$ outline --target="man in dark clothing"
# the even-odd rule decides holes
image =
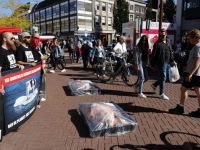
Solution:
[[[82,54],[82,56],[84,68],[85,70],[87,67],[87,61],[89,56],[90,50],[91,49],[89,45],[86,43],[86,39],[84,39],[84,43],[81,48]]]
[[[156,92],[156,88],[159,84],[160,88],[160,92],[159,97],[160,99],[169,100],[169,98],[165,95],[164,91],[164,87],[167,75],[167,74],[169,75],[170,74],[171,64],[177,65],[173,57],[171,44],[169,39],[167,37],[166,39],[167,33],[168,32],[164,29],[161,29],[159,33],[159,40],[154,44],[152,56],[152,60],[151,64],[152,66],[152,70],[155,70],[155,66],[156,66],[158,70],[160,75],[160,79],[151,85],[151,86],[155,94]]]
[[[34,33],[31,41],[30,47],[32,48],[32,52],[34,57],[34,61],[36,62],[40,62],[41,60],[41,58],[43,55],[40,50],[39,48],[40,44],[39,46],[40,39],[40,35],[38,33]]]
[[[71,63],[74,62],[74,55],[75,45],[72,37],[68,47],[69,54],[70,60],[71,58]]]
[[[30,45],[31,37],[30,39],[31,35],[27,32],[23,32],[22,35],[22,43],[17,49],[17,63],[21,65],[30,65],[34,66],[37,64],[34,61],[34,56],[32,50],[29,46]]]

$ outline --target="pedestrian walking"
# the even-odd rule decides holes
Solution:
[[[78,43],[76,47],[76,51],[77,59],[77,63],[79,63],[80,61],[80,64],[82,60],[81,57],[82,53],[81,48],[82,46],[80,41],[78,41]]]
[[[151,85],[152,88],[155,94],[157,93],[156,89],[158,85],[160,86],[160,90],[159,97],[160,99],[169,100],[169,98],[165,95],[164,91],[164,87],[167,76],[167,75],[170,76],[171,63],[172,65],[173,63],[176,67],[177,63],[174,60],[172,50],[171,43],[169,39],[167,37],[167,32],[165,29],[161,29],[159,33],[159,39],[154,45],[152,55],[152,61],[151,63],[152,67],[151,68],[154,72],[156,66],[158,70],[160,75],[160,79]]]
[[[71,63],[74,62],[74,55],[75,45],[73,39],[74,38],[69,39],[71,40],[68,47],[69,56],[71,60]]]
[[[65,71],[64,66],[61,60],[60,55],[62,52],[61,48],[58,44],[58,42],[57,38],[54,38],[53,40],[52,55],[54,59],[54,69],[49,71],[52,73],[55,73],[55,70],[59,62],[61,64],[62,68],[61,72],[65,72],[66,70]]]
[[[97,73],[97,69],[100,69],[99,65],[103,65],[103,60],[105,57],[105,53],[104,49],[102,45],[102,43],[100,39],[98,39],[97,42],[97,46],[95,46],[92,54],[91,61],[92,63],[93,61],[96,62],[96,67],[94,76],[95,75],[96,77]]]
[[[200,117],[200,31],[197,29],[193,29],[195,30],[190,31],[189,36],[190,43],[193,45],[195,45],[190,52],[189,57],[187,64],[187,66],[183,68],[183,72],[184,70],[186,73],[186,75],[182,83],[181,89],[181,93],[180,102],[177,106],[176,108],[172,109],[169,110],[169,113],[176,114],[183,114],[184,112],[184,105],[188,95],[187,91],[193,87],[194,87],[194,90],[198,98],[199,108],[198,107],[197,111],[193,111],[189,114],[192,116],[196,117]]]
[[[117,61],[117,65],[115,69],[115,73],[123,63],[123,58],[122,60],[123,54],[123,53],[127,53],[127,51],[125,41],[125,36],[121,36],[120,38],[120,42],[117,43],[113,50],[115,52],[115,56]],[[123,73],[126,80],[127,81],[129,81],[127,78],[125,70]],[[117,78],[114,79],[117,81],[119,81],[119,79]]]
[[[81,48],[82,54],[82,56],[84,68],[85,70],[87,67],[87,63],[90,51],[90,47],[87,43],[85,38],[84,40],[83,44],[84,43]]]
[[[148,98],[142,93],[143,89],[143,85],[146,81],[147,83],[148,78],[148,74],[147,65],[150,65],[149,55],[148,50],[149,50],[148,37],[145,35],[143,35],[140,40],[137,46],[136,47],[134,55],[135,61],[135,65],[137,66],[137,70],[139,78],[139,80],[138,84],[133,86],[136,93],[138,93],[138,97],[143,98]],[[139,89],[139,94],[138,91],[138,87]]]

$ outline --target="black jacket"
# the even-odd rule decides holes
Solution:
[[[89,56],[90,50],[91,49],[89,45],[87,44],[83,44],[81,48],[83,58],[84,57],[88,57]]]
[[[154,45],[153,48],[151,63],[151,66],[154,67],[156,66],[154,65],[164,65],[165,55],[165,50],[164,46],[165,46],[162,40],[159,39]],[[170,58],[169,60],[171,64],[174,60],[173,56],[171,43],[169,39],[167,37],[166,41],[166,45],[167,44],[170,50]]]

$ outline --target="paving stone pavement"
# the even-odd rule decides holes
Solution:
[[[179,101],[181,80],[177,83],[166,83],[165,92],[170,99],[170,101],[158,99],[158,95],[152,93],[152,90],[150,86],[158,77],[158,73],[150,71],[149,81],[144,84],[144,94],[149,98],[145,99],[138,98],[136,94],[133,93],[133,88],[126,86],[123,82],[105,83],[107,84],[98,83],[91,69],[84,71],[81,66],[76,66],[72,67],[67,67],[65,73],[61,73],[58,69],[55,74],[46,73],[47,83],[47,101],[40,103],[42,107],[36,111],[30,119],[20,127],[19,132],[13,132],[3,137],[3,140],[0,144],[0,149],[3,150],[116,150],[120,149],[127,150],[188,150],[192,149],[196,150],[200,149],[200,119],[187,116],[189,112],[198,108],[197,98],[193,90],[189,91],[189,97],[185,106],[185,115],[172,115],[165,112],[166,109],[174,108]],[[111,137],[109,136],[94,138],[89,138],[89,131],[83,120],[76,111],[78,103],[87,102],[99,102],[101,101],[112,101],[119,105],[124,111],[137,121],[138,125],[135,132],[128,133],[123,135],[115,136]],[[69,91],[67,88],[67,82],[75,79],[87,79],[91,80],[102,89],[102,94],[98,95],[75,97],[77,96],[71,96]]]

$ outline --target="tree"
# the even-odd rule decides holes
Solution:
[[[117,32],[122,33],[122,24],[128,22],[129,22],[129,15],[128,2],[127,2],[124,0],[117,0],[117,7],[114,7],[113,14],[114,20],[113,27]]]
[[[2,8],[9,9],[11,12],[11,14],[1,14],[0,21],[0,26],[15,27],[21,27],[22,31],[28,31],[33,24],[29,22],[31,21],[26,18],[26,12],[28,11],[29,7],[29,5],[28,4],[24,4],[19,1],[21,0],[8,0],[6,1],[2,1],[0,4]]]
[[[174,0],[166,0],[166,3],[164,3],[163,8],[164,16],[163,17],[164,21],[166,19],[170,22],[172,23],[173,22],[173,18],[176,13],[176,8]]]
[[[152,10],[152,0],[148,0],[148,2],[147,6],[145,19],[148,20],[152,20],[153,19]]]

